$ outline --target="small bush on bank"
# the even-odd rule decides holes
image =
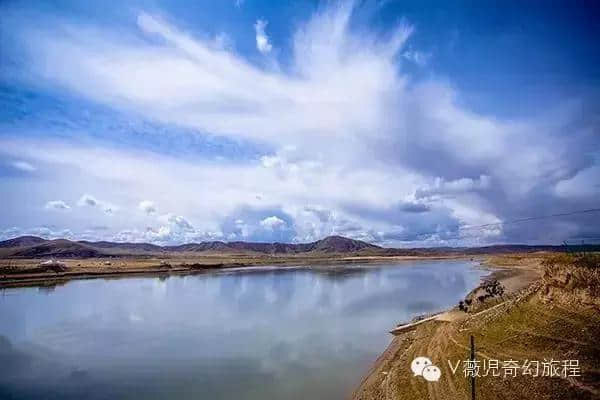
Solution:
[[[505,289],[503,285],[497,280],[486,281],[482,286],[478,289],[483,291],[483,294],[478,295],[476,298],[479,303],[484,303],[488,299],[497,297],[501,297],[505,294]],[[459,310],[466,312],[468,312],[471,308],[473,300],[469,298],[465,299],[466,300],[461,300],[458,305]]]

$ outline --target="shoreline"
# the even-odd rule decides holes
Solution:
[[[471,298],[475,296],[485,282],[496,280],[506,287],[508,295],[526,286],[538,276],[537,274],[529,274],[531,270],[517,269],[493,264],[489,262],[489,258],[483,257],[484,259],[475,260],[471,259],[468,261],[478,262],[475,268],[488,272],[488,274],[482,277],[478,285],[470,290],[464,298]],[[399,327],[406,325],[414,325],[426,322],[450,312],[456,308],[456,306],[431,313],[426,313],[418,315],[407,321],[403,321],[397,324],[390,332],[391,333]]]
[[[444,260],[467,260],[475,261],[475,257],[450,255],[452,256],[359,256],[337,257],[301,258],[256,258],[248,259],[232,258],[175,260],[172,266],[168,259],[143,259],[138,258],[128,259],[112,259],[108,261],[96,259],[69,259],[65,261],[71,270],[61,272],[13,272],[9,273],[0,271],[0,289],[7,288],[46,286],[52,286],[66,283],[72,280],[83,279],[122,278],[143,276],[154,277],[177,275],[188,275],[240,269],[261,268],[272,267],[276,269],[313,266],[331,266],[361,264],[374,264],[397,263],[413,261]],[[21,263],[32,267],[40,263],[41,259],[2,259],[0,263],[13,262]],[[113,261],[116,264],[121,262],[120,266],[112,266]],[[134,264],[146,263],[140,267]],[[109,267],[104,264],[110,262]],[[88,265],[82,267],[83,262]]]
[[[422,340],[428,336],[415,338],[417,330],[426,331],[432,338],[439,324],[458,321],[469,318],[506,303],[508,299],[503,301],[486,308],[477,310],[474,314],[460,311],[455,306],[434,314],[426,314],[417,316],[410,321],[399,324],[390,331],[393,337],[388,345],[377,358],[351,394],[350,399],[355,400],[370,400],[378,397],[372,395],[374,385],[384,386],[388,381],[388,374],[396,360],[407,354],[409,349],[417,339]],[[520,255],[488,255],[480,258],[478,267],[490,271],[488,275],[482,277],[480,283],[467,294],[464,298],[474,298],[485,282],[497,280],[506,288],[505,297],[509,299],[529,286],[542,277],[537,267],[539,255],[529,255],[529,257]],[[514,262],[507,262],[512,258],[519,259],[528,258],[531,262],[524,265],[518,265]]]

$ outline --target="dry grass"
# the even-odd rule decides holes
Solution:
[[[542,296],[547,302],[552,300],[570,303],[575,302],[581,302],[586,305],[595,306],[600,306],[600,254],[593,253],[579,255],[563,254],[549,257],[542,262],[544,269],[542,277],[543,288],[542,289]]]
[[[543,271],[543,276],[524,289],[515,291],[508,295],[502,304],[477,315],[470,315],[465,319],[453,322],[428,322],[409,332],[395,338],[392,343],[354,395],[354,400],[470,399],[469,379],[464,377],[462,369],[453,375],[447,362],[468,359],[470,335],[474,336],[477,349],[477,359],[520,360],[579,360],[583,376],[575,378],[539,377],[519,376],[515,378],[489,377],[477,379],[476,397],[483,400],[512,399],[600,399],[600,345],[597,340],[600,335],[600,314],[592,302],[598,300],[597,284],[598,280],[597,255],[583,259],[576,256],[560,255],[537,259],[534,269]],[[427,356],[443,370],[440,382],[429,383],[413,376],[409,369],[411,360],[417,356]],[[508,267],[514,262],[517,270],[530,263],[533,257],[494,257],[497,264]],[[546,294],[548,287],[553,296]],[[581,301],[584,295],[588,302]]]

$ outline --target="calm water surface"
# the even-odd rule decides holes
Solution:
[[[51,289],[33,288],[9,289],[0,291],[0,399],[62,398],[77,399],[283,399],[343,399],[352,391],[391,338],[387,331],[397,323],[422,313],[440,310],[455,304],[486,274],[468,262],[437,261],[387,265],[275,270],[269,269],[159,278],[98,279],[73,281]]]

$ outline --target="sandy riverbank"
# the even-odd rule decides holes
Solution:
[[[469,380],[464,377],[462,367],[453,374],[447,361],[468,360],[470,335],[475,337],[478,359],[523,360],[537,360],[550,359],[561,360],[577,358],[588,373],[579,379],[537,377],[533,379],[522,377],[507,379],[487,377],[478,380],[477,399],[587,399],[598,398],[598,391],[592,382],[598,379],[600,352],[595,339],[600,332],[600,316],[593,308],[580,306],[575,302],[569,305],[549,303],[539,296],[543,269],[540,255],[506,255],[487,257],[481,266],[494,271],[485,280],[498,279],[507,290],[503,298],[476,305],[468,314],[456,308],[428,321],[399,331],[383,354],[378,358],[370,371],[352,395],[352,400],[470,399]],[[427,356],[442,369],[441,381],[429,383],[410,373],[410,363],[416,356]],[[473,289],[469,297],[475,299],[481,291],[481,287]]]

